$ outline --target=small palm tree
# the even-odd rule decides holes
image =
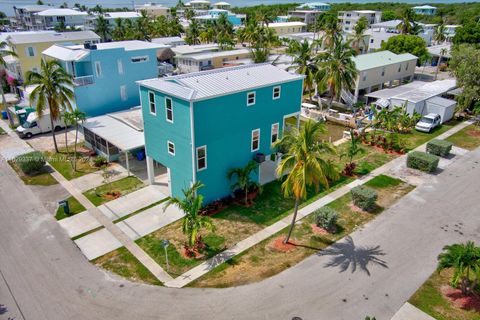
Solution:
[[[186,40],[188,44],[192,45],[196,45],[200,44],[200,36],[202,29],[197,20],[193,19],[190,23],[190,24],[186,31]]]
[[[96,26],[94,31],[98,34],[99,34],[103,42],[107,41],[111,33],[110,27],[107,20],[102,16],[104,15],[99,15],[95,20],[95,24]]]
[[[0,42],[0,67],[5,68],[6,68],[6,62],[4,59],[6,56],[10,56],[17,57],[16,53],[8,49],[8,43],[4,41]],[[2,99],[2,105],[6,112],[7,109],[7,105],[4,90],[3,91],[4,84],[4,80],[2,77],[0,80],[0,92]],[[7,111],[7,115],[9,116],[9,114]]]
[[[65,144],[66,152],[68,155],[68,126],[72,124],[73,124],[73,122],[72,113],[68,111],[64,111],[62,116],[65,126],[64,130],[65,140]]]
[[[282,189],[285,197],[289,197],[293,195],[295,199],[294,212],[290,228],[286,237],[284,243],[288,242],[291,236],[297,217],[300,201],[307,197],[307,188],[313,185],[318,190],[320,186],[327,188],[329,187],[329,180],[338,179],[338,173],[333,164],[323,158],[325,154],[335,154],[335,149],[328,143],[320,142],[320,135],[326,131],[323,123],[310,120],[303,125],[300,130],[294,128],[286,132],[283,138],[276,143],[279,147],[286,151],[277,169],[277,175],[282,178],[284,174],[289,173],[282,184]]]
[[[359,146],[360,138],[355,135],[354,130],[350,130],[350,134],[351,138],[350,143],[346,151],[340,155],[340,159],[341,158],[347,157],[348,161],[348,162],[345,166],[343,173],[348,176],[352,176],[356,167],[356,163],[354,161],[354,157],[359,154],[365,153],[365,149],[364,149]]]
[[[230,181],[236,176],[236,180],[234,184],[232,184],[232,190],[236,190],[239,189],[243,191],[245,196],[244,201],[245,205],[248,206],[248,195],[249,191],[253,188],[260,188],[260,185],[256,182],[252,180],[252,174],[258,172],[258,163],[252,160],[246,166],[238,168],[233,168],[227,171],[227,177]]]
[[[363,16],[363,17],[360,18],[356,24],[353,29],[353,33],[351,37],[352,41],[352,47],[356,50],[357,54],[363,53],[363,51],[367,49],[367,45],[365,41],[365,31],[367,30],[368,26],[368,22],[367,18]]]
[[[480,274],[480,247],[476,247],[473,241],[469,241],[465,244],[458,244],[448,245],[443,248],[443,252],[438,257],[438,265],[437,270],[440,271],[447,268],[453,268],[454,272],[453,276],[451,280],[451,285],[455,288],[459,286],[463,294],[468,295],[473,294],[477,286]]]
[[[435,76],[434,80],[437,80],[437,78],[441,62],[443,58],[448,52],[447,48],[442,48],[440,51],[440,53],[436,68]]]
[[[48,61],[42,60],[40,73],[32,71],[28,71],[26,75],[26,85],[36,85],[35,89],[30,93],[30,100],[36,104],[36,113],[41,117],[48,108],[50,115],[50,119],[55,150],[58,154],[59,151],[55,135],[54,121],[60,118],[61,111],[68,111],[72,110],[71,101],[75,96],[72,90],[73,84],[72,76],[65,71],[57,61],[53,60]]]
[[[203,195],[197,195],[197,191],[204,186],[201,182],[197,181],[189,188],[183,190],[183,198],[173,197],[169,197],[164,208],[164,210],[171,205],[177,205],[185,214],[185,215],[182,221],[182,233],[187,236],[188,246],[189,249],[193,249],[198,243],[200,241],[199,236],[200,231],[204,228],[211,231],[215,231],[215,226],[209,217],[199,215],[201,208],[202,210],[203,199]]]
[[[72,122],[75,126],[75,132],[74,153],[74,171],[76,171],[77,167],[77,146],[78,140],[79,124],[83,123],[86,119],[86,114],[78,109],[74,109],[71,113],[71,118]]]
[[[444,23],[441,23],[435,30],[435,32],[433,38],[437,43],[442,43],[446,41],[445,30],[446,28]]]
[[[309,92],[310,101],[312,98],[312,92],[314,88],[314,83],[317,71],[317,67],[314,61],[314,57],[313,48],[317,45],[313,43],[311,44],[306,40],[300,42],[296,40],[289,41],[288,47],[286,51],[287,55],[293,57],[293,61],[292,66],[288,69],[294,69],[296,73],[301,74],[305,76],[304,83],[303,93]]]

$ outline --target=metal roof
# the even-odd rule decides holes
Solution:
[[[397,19],[395,20],[391,20],[378,23],[372,24],[371,27],[374,28],[395,28],[403,21],[398,19]]]
[[[236,55],[240,55],[249,54],[250,50],[246,48],[242,48],[242,49],[229,50],[225,51],[221,51],[207,52],[189,55],[184,58],[186,59],[190,59],[200,61],[198,60],[203,60],[216,58],[221,57],[225,57],[227,58]]]
[[[443,44],[427,47],[428,52],[432,55],[435,56],[440,56],[441,54],[442,49],[446,49],[446,54],[442,55],[443,57],[450,58],[451,56],[451,44],[447,43],[446,43],[444,44]]]
[[[58,8],[52,8],[54,9],[50,9],[44,10],[38,13],[36,13],[36,15],[41,16],[84,16],[89,15],[85,12],[75,10],[64,8],[66,9]]]
[[[410,61],[419,59],[413,55],[408,53],[400,54],[396,54],[390,51],[380,51],[371,53],[359,55],[353,58],[356,65],[356,70],[362,71],[382,67],[398,63]]]
[[[421,6],[416,6],[412,8],[414,9],[435,9],[437,8],[429,5],[423,5]]]
[[[53,45],[47,49],[42,52],[42,54],[62,61],[78,61],[82,59],[87,56],[88,56],[89,52],[88,50],[81,48],[83,49],[71,49],[71,48],[58,45]]]
[[[431,103],[444,107],[448,107],[456,104],[456,101],[444,98],[436,96],[431,98],[426,102]]]
[[[50,9],[51,7],[47,5],[28,5],[24,6],[17,6],[17,9],[19,9],[30,12],[38,12],[44,10]]]
[[[104,14],[103,15],[105,19],[113,19],[120,18],[125,19],[134,18],[138,18],[141,16],[140,13],[133,11],[129,11],[127,12],[108,12]]]
[[[92,31],[76,31],[74,32],[53,33],[37,32],[39,33],[19,34],[13,33],[8,37],[8,41],[14,44],[41,43],[48,42],[63,42],[83,40],[93,40],[91,39],[99,40],[100,38],[97,34]]]
[[[285,71],[270,64],[256,64],[250,65],[232,67],[217,69],[158,79],[147,80],[137,82],[142,86],[190,101],[202,100],[234,93],[250,90],[261,87],[303,79],[303,76]]]
[[[128,151],[144,147],[145,143],[143,128],[143,120],[141,107],[137,107],[127,110],[95,117],[89,118],[83,123],[83,127],[88,129],[99,136],[111,143],[123,151]]]
[[[268,27],[272,28],[281,27],[287,27],[302,26],[306,26],[306,24],[302,22],[298,22],[292,21],[294,22],[280,22],[270,23],[269,22]]]

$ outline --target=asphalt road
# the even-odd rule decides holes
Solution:
[[[389,319],[435,269],[436,257],[444,245],[469,239],[480,241],[479,197],[480,187],[480,148],[451,165],[446,170],[405,197],[375,220],[321,256],[313,256],[287,271],[257,284],[227,289],[174,289],[135,284],[111,276],[90,264],[65,234],[29,188],[25,187],[4,161],[0,163],[0,319],[30,320],[101,319],[292,319],[295,315],[305,320],[364,319],[365,315],[375,315],[378,320]]]

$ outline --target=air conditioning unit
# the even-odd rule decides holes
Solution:
[[[266,158],[264,154],[262,153],[258,153],[254,156],[254,160],[259,163],[263,163],[264,162]]]

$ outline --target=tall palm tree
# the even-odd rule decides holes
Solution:
[[[197,181],[190,188],[182,190],[183,194],[183,198],[175,197],[169,197],[164,208],[164,210],[171,205],[177,205],[185,214],[182,221],[182,232],[187,236],[188,246],[191,250],[199,241],[199,232],[204,228],[213,231],[215,228],[211,219],[206,216],[202,216],[199,214],[203,204],[203,195],[197,195],[197,191],[204,186],[201,182]]]
[[[304,83],[303,93],[309,92],[310,100],[312,97],[312,91],[314,88],[314,82],[317,71],[318,73],[317,67],[314,61],[314,55],[313,48],[317,45],[313,43],[311,44],[306,40],[300,42],[296,40],[290,41],[286,50],[286,54],[293,57],[293,62],[289,69],[294,69],[296,73],[301,74],[305,76]]]
[[[290,228],[286,237],[284,243],[288,242],[291,236],[297,217],[300,201],[307,197],[307,187],[314,186],[318,192],[320,185],[328,189],[330,180],[338,178],[338,173],[332,163],[323,158],[326,153],[334,154],[335,150],[330,144],[321,142],[320,135],[326,131],[323,123],[310,120],[303,125],[300,130],[294,128],[284,134],[283,138],[277,142],[276,146],[280,147],[286,151],[277,169],[277,175],[282,178],[284,174],[289,173],[282,184],[282,190],[285,197],[293,196],[295,199],[294,212]]]
[[[367,30],[368,26],[368,21],[366,17],[362,16],[358,21],[354,27],[353,32],[351,36],[352,42],[352,47],[356,50],[357,54],[363,53],[367,46],[367,44],[365,41],[365,31]]]
[[[465,244],[458,244],[448,245],[443,248],[443,252],[438,257],[438,263],[437,270],[439,271],[448,268],[453,268],[454,272],[453,276],[451,280],[451,285],[455,288],[459,286],[463,294],[470,295],[474,293],[479,281],[480,271],[480,247],[476,247],[473,241],[469,241]]]
[[[124,19],[120,18],[116,18],[115,21],[115,26],[113,30],[112,29],[112,34],[113,40],[118,41],[126,40],[125,39],[125,30]]]
[[[95,29],[95,33],[99,34],[103,42],[107,41],[111,33],[110,25],[109,25],[107,20],[102,16],[104,15],[99,15],[95,20],[95,25],[96,25]]]
[[[397,30],[402,34],[413,34],[413,28],[415,17],[415,13],[412,8],[405,8],[402,12],[401,17],[401,21],[397,27]]]
[[[245,196],[244,201],[245,205],[248,205],[248,194],[252,187],[260,187],[258,183],[252,180],[252,174],[258,172],[258,163],[252,160],[247,163],[247,165],[243,167],[229,169],[227,173],[227,178],[231,181],[234,177],[236,178],[235,183],[232,184],[232,190],[236,190],[239,189],[243,191]]]
[[[352,59],[356,54],[355,50],[350,45],[350,41],[343,42],[341,38],[336,37],[332,47],[328,48],[326,52],[322,52],[317,56],[318,70],[318,82],[319,92],[328,91],[330,97],[328,106],[331,108],[334,99],[339,100],[342,89],[345,90],[352,90],[357,76],[357,72],[354,61]]]
[[[1,42],[0,43],[0,67],[6,69],[6,62],[4,58],[8,56],[18,57],[16,53],[8,49],[8,43],[4,41],[3,41]],[[6,100],[4,90],[4,79],[0,77],[0,92],[2,99],[2,104],[5,111],[7,111],[7,103]],[[9,113],[7,112],[7,116],[10,117]]]
[[[268,27],[269,24],[274,22],[275,21],[275,17],[269,12],[265,11],[262,11],[258,12],[255,18],[256,21],[261,23],[262,28],[264,26]]]
[[[75,132],[74,153],[74,171],[76,171],[77,165],[77,146],[78,140],[79,124],[83,123],[86,119],[86,113],[83,112],[77,109],[75,109],[69,114],[71,114],[71,118],[72,122],[75,126]]]
[[[190,23],[190,24],[186,31],[186,40],[188,44],[192,45],[196,45],[200,44],[200,36],[202,28],[196,19],[193,19]]]
[[[64,111],[62,115],[61,116],[63,119],[65,126],[64,130],[65,142],[66,153],[68,154],[69,153],[68,148],[68,129],[69,125],[73,124],[73,122],[72,113],[68,111]]]
[[[30,99],[36,106],[36,112],[41,117],[47,109],[50,114],[50,119],[55,150],[57,153],[59,152],[56,140],[54,126],[54,120],[58,120],[62,111],[72,111],[71,101],[75,97],[72,90],[73,84],[72,76],[65,71],[57,61],[53,60],[48,61],[42,60],[40,72],[28,71],[26,75],[26,85],[36,85],[35,89],[30,93]]]
[[[195,15],[195,13],[192,8],[188,8],[184,11],[184,15],[185,19],[191,21]]]
[[[441,62],[443,58],[448,52],[447,48],[442,48],[440,51],[440,53],[436,68],[434,80],[437,80],[437,78]]]
[[[152,32],[151,27],[150,18],[149,18],[146,10],[141,10],[141,12],[140,16],[136,21],[135,26],[136,24],[136,40],[147,41],[151,42],[151,36]]]
[[[442,23],[435,29],[435,32],[432,39],[438,43],[442,43],[446,41],[445,30],[445,25],[446,24]]]
[[[322,46],[328,48],[332,46],[337,38],[341,37],[341,27],[338,21],[337,16],[331,13],[326,13],[319,16],[319,18],[317,22],[318,26],[318,30],[323,32],[324,35],[321,37]]]

